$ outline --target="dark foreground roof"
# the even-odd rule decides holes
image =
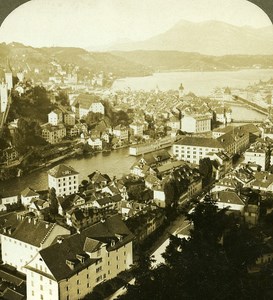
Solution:
[[[97,223],[85,229],[79,235],[78,233],[63,239],[61,243],[54,244],[40,251],[40,255],[57,281],[73,276],[76,273],[95,263],[100,258],[94,259],[90,259],[88,255],[82,263],[77,259],[77,255],[86,255],[84,251],[96,251],[100,243],[106,243],[108,252],[119,248],[133,240],[133,235],[122,220],[119,215],[115,215],[101,222]],[[67,260],[73,261],[75,264],[72,270],[67,264]],[[111,244],[114,239],[115,243]]]

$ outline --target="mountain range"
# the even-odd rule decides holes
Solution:
[[[186,52],[195,52],[207,55],[213,55],[217,56],[228,55],[264,55],[273,54],[273,26],[262,28],[255,28],[247,26],[241,27],[218,21],[208,21],[197,23],[182,20],[164,33],[158,35],[143,41],[134,42],[120,43],[111,46],[108,50],[130,51],[141,50],[181,51]]]

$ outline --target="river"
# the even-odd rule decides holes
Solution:
[[[133,90],[150,90],[154,89],[158,86],[160,90],[177,89],[182,81],[186,91],[191,91],[199,95],[208,96],[216,86],[220,87],[243,88],[252,83],[262,80],[267,80],[273,77],[273,69],[264,70],[256,69],[254,70],[249,70],[218,72],[184,72],[156,73],[152,76],[135,78],[126,78],[116,81],[113,85],[112,89],[114,90],[131,88]],[[128,148],[113,151],[107,155],[100,153],[93,157],[77,159],[69,159],[63,162],[64,163],[71,166],[80,173],[80,180],[86,179],[89,174],[96,170],[106,173],[111,177],[115,176],[120,177],[124,174],[129,173],[129,169],[136,159],[135,157],[128,156]],[[14,195],[19,193],[27,187],[31,187],[35,189],[47,189],[47,170],[45,169],[30,174],[26,174],[21,177],[3,182],[0,182],[0,194],[7,195]],[[255,111],[245,107],[239,106],[232,106],[233,113],[235,121],[241,120],[242,116],[247,116],[248,120],[259,121],[263,120],[265,116]]]
[[[115,150],[110,153],[98,153],[94,156],[91,156],[83,158],[74,158],[68,159],[62,162],[63,163],[73,167],[77,171],[80,173],[80,182],[84,179],[88,179],[87,176],[98,169],[102,173],[107,173],[110,177],[117,176],[119,179],[122,175],[130,173],[130,168],[136,160],[136,158],[128,155],[128,148],[123,148],[121,149]],[[6,182],[0,182],[0,194],[7,195],[14,195],[19,193],[27,187],[31,187],[38,190],[47,189],[47,171],[51,168],[47,168],[28,174],[26,174],[21,177],[5,181]]]

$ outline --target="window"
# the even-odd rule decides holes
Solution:
[[[43,291],[43,285],[40,285],[40,291]]]
[[[70,290],[69,289],[68,285],[67,287],[66,285],[66,291]]]
[[[77,280],[77,285],[81,284],[80,283],[80,280]]]
[[[77,289],[77,294],[80,294],[80,289]]]
[[[32,290],[32,296],[34,296],[34,290]]]

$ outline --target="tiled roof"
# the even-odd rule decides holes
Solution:
[[[48,174],[56,178],[65,177],[65,176],[78,175],[79,173],[75,171],[72,167],[63,164],[59,164],[61,165],[56,166],[48,171]]]
[[[243,205],[245,204],[244,202],[235,192],[231,191],[221,191],[213,194],[214,199],[218,202],[229,204]]]
[[[97,96],[93,94],[80,94],[75,100],[72,105],[73,106],[77,106],[75,105],[79,104],[81,108],[89,109],[92,103],[96,103],[100,102],[100,98]]]
[[[22,220],[18,226],[14,231],[14,232],[9,235],[13,238],[36,247],[40,247],[41,243],[43,243],[48,234],[50,234],[51,231],[56,224],[54,223],[50,223],[40,220],[35,220],[28,217],[27,217]]]
[[[76,254],[85,254],[83,249],[93,251],[98,244],[92,240],[103,243],[107,243],[107,250],[111,251],[115,250],[132,241],[134,237],[125,224],[119,215],[115,215],[101,222],[97,223],[85,229],[79,235],[78,233],[63,239],[61,243],[54,244],[40,251],[39,253],[56,280],[59,281],[63,279],[68,278],[90,265],[95,263],[98,259],[92,259],[88,258],[82,263],[76,260]],[[76,262],[74,269],[72,269],[66,264],[67,258]],[[111,247],[111,242],[114,238],[116,242],[115,245]],[[122,236],[123,238],[119,240],[116,235]]]
[[[21,196],[26,197],[36,197],[40,195],[32,189],[33,188],[27,187],[26,189],[21,192]]]
[[[97,240],[87,237],[84,244],[83,251],[86,252],[90,253],[94,252],[98,250],[102,244],[102,242],[100,242]]]
[[[220,141],[219,141],[216,139],[200,137],[193,137],[187,136],[176,142],[173,144],[175,145],[194,146],[199,147],[218,148],[223,148],[223,146]]]
[[[255,179],[252,184],[254,186],[262,187],[263,188],[268,188],[272,183],[273,185],[273,174],[271,174],[267,172],[256,172],[254,175]]]

